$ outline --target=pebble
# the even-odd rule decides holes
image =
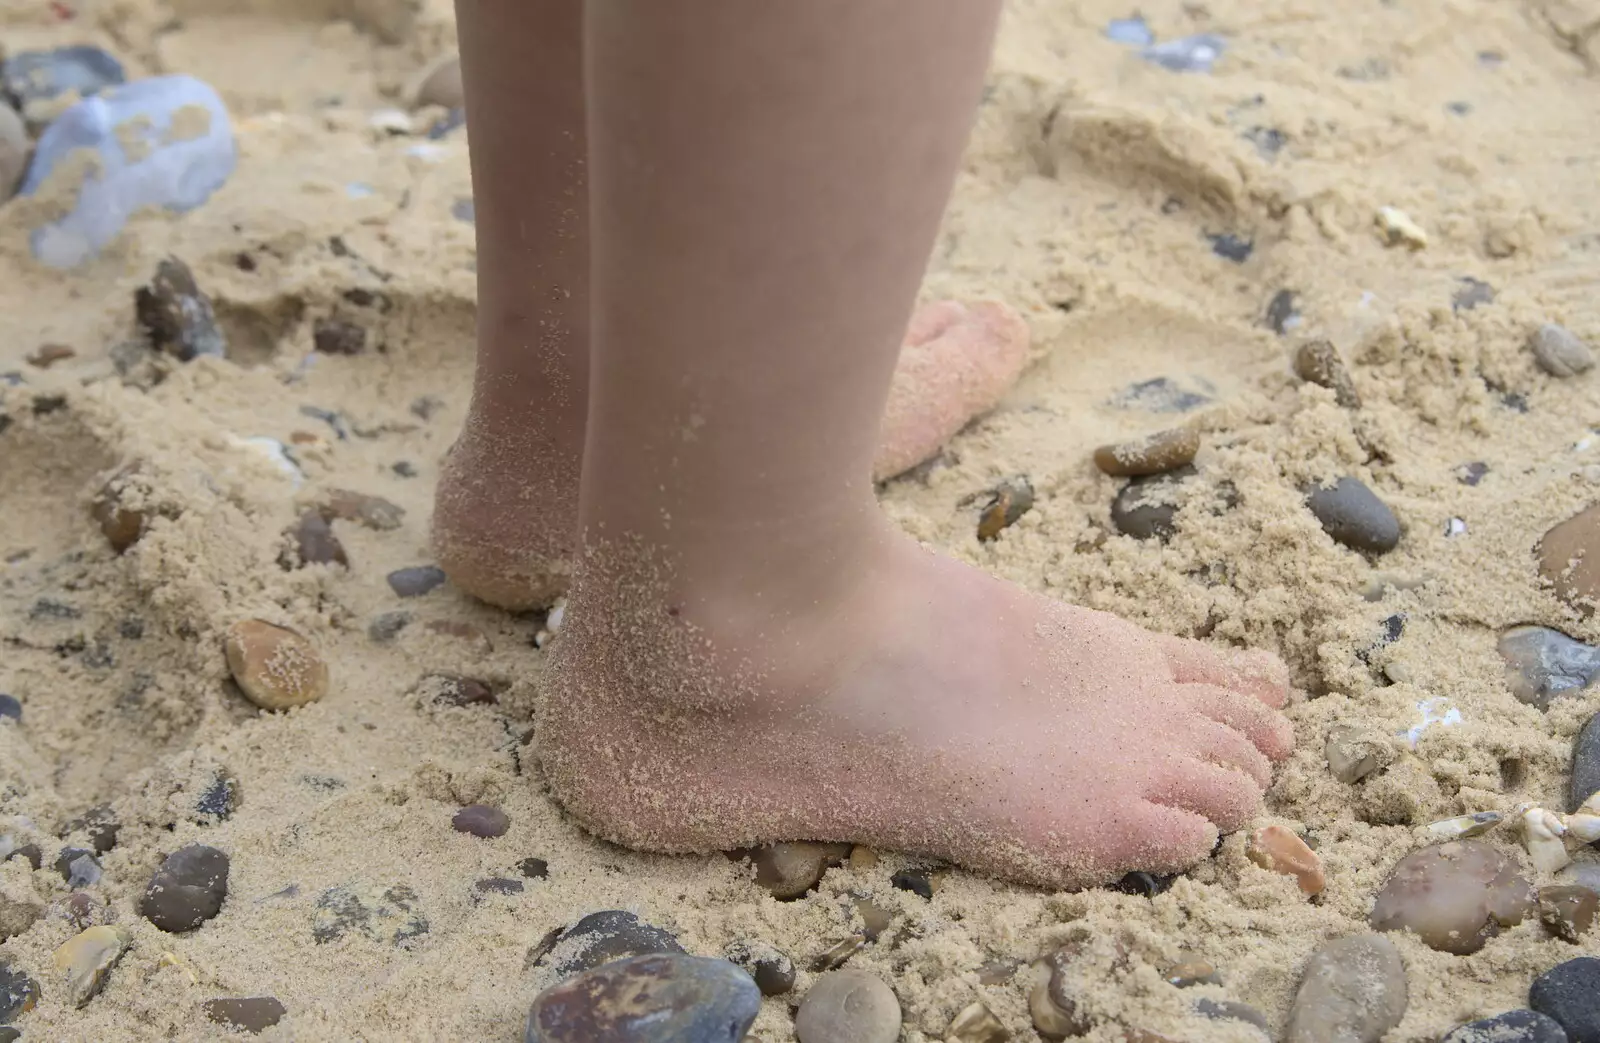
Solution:
[[[875,941],[892,926],[895,916],[893,911],[875,903],[870,898],[860,895],[852,895],[852,905],[855,911],[861,918],[863,925],[863,935],[868,942]]]
[[[219,998],[206,1001],[202,1004],[202,1009],[209,1021],[255,1034],[275,1025],[288,1013],[283,1004],[273,996],[241,998]]]
[[[315,321],[313,329],[313,346],[316,351],[323,354],[351,356],[359,354],[365,350],[367,337],[365,328],[347,321],[330,318],[322,318]]]
[[[61,850],[53,866],[70,888],[76,888],[92,886],[100,881],[103,875],[102,867],[91,851],[83,848],[68,847]]]
[[[1546,323],[1530,337],[1529,346],[1539,367],[1549,374],[1558,378],[1570,378],[1594,368],[1595,360],[1592,350],[1583,340],[1564,327],[1553,323]]]
[[[525,890],[525,885],[521,880],[497,877],[476,881],[473,886],[474,892],[481,897],[494,894],[503,895],[522,894]]]
[[[138,321],[155,349],[187,363],[200,356],[225,357],[227,341],[218,327],[211,299],[201,291],[188,266],[175,256],[160,261],[151,282],[135,291],[135,308]]]
[[[428,593],[445,583],[447,578],[443,570],[435,566],[417,566],[398,569],[388,574],[387,582],[395,594],[403,598],[419,597]]]
[[[1600,712],[1589,719],[1580,731],[1574,742],[1569,793],[1569,811],[1575,811],[1600,789]]]
[[[543,859],[535,857],[529,857],[520,861],[517,865],[518,872],[525,878],[540,879],[548,877],[548,863]]]
[[[99,163],[96,177],[85,177],[78,186],[76,203],[65,218],[34,231],[30,241],[36,258],[50,267],[74,267],[89,259],[119,234],[129,217],[141,208],[157,206],[181,213],[198,207],[233,174],[237,151],[226,108],[214,89],[195,78],[180,75],[149,78],[113,88],[74,104],[57,117],[42,134],[20,192],[24,195],[36,194],[59,166],[80,149],[94,150]]]
[[[1264,1014],[1247,1004],[1228,1000],[1217,1001],[1202,996],[1195,1001],[1195,1010],[1207,1019],[1244,1022],[1257,1028],[1271,1037],[1271,1027]]]
[[[1132,478],[1118,494],[1111,505],[1111,520],[1119,532],[1141,540],[1156,538],[1166,540],[1176,532],[1176,515],[1179,508],[1173,501],[1182,482],[1197,473],[1192,466],[1184,466],[1164,474]]]
[[[1212,401],[1211,388],[1187,387],[1171,378],[1158,377],[1130,385],[1114,397],[1110,404],[1119,408],[1134,408],[1159,413],[1189,412]]]
[[[453,54],[437,59],[423,74],[414,95],[414,108],[434,106],[452,110],[464,107],[464,89],[459,57]]]
[[[1540,920],[1551,933],[1569,942],[1577,943],[1581,935],[1588,932],[1600,910],[1600,894],[1588,887],[1568,884],[1560,884],[1539,888],[1538,895]]]
[[[228,892],[229,856],[218,849],[194,843],[179,849],[167,857],[152,877],[139,904],[138,911],[160,930],[175,933],[193,930],[218,915]]]
[[[828,868],[841,864],[849,853],[850,845],[801,842],[784,842],[763,846],[747,853],[755,869],[755,882],[781,901],[799,898],[816,886]]]
[[[1388,246],[1403,245],[1414,251],[1424,249],[1428,243],[1428,235],[1406,212],[1391,206],[1383,206],[1376,212],[1375,221]]]
[[[730,944],[725,954],[727,959],[751,975],[762,995],[771,996],[784,994],[792,990],[796,980],[796,967],[788,956],[767,943],[743,940]]]
[[[1300,317],[1297,308],[1298,295],[1292,290],[1284,289],[1277,292],[1268,304],[1265,315],[1266,325],[1281,336],[1299,324]]]
[[[1530,625],[1510,628],[1500,638],[1496,647],[1507,665],[1506,678],[1513,695],[1521,702],[1546,710],[1553,697],[1563,693],[1573,693],[1588,686],[1600,673],[1600,650],[1550,628]]]
[[[91,846],[96,854],[106,854],[116,845],[120,830],[120,826],[111,807],[107,805],[99,805],[88,810],[82,815],[69,821],[63,826],[61,835],[65,837],[78,832],[84,833],[89,840]]]
[[[228,819],[238,807],[241,799],[239,783],[229,776],[218,775],[202,792],[195,805],[195,812],[202,824],[211,824]]]
[[[891,877],[890,882],[895,888],[913,893],[924,899],[931,900],[943,881],[943,874],[935,869],[927,866],[913,866],[896,871]]]
[[[118,962],[131,939],[125,931],[108,926],[96,926],[79,933],[55,950],[53,960],[57,980],[61,983],[67,1003],[81,1009],[100,991],[111,968]]]
[[[313,908],[312,939],[320,945],[343,937],[353,930],[373,939],[404,949],[413,941],[429,933],[430,923],[415,907],[418,901],[417,893],[406,885],[397,885],[380,890],[360,883],[330,887],[319,896]]]
[[[589,914],[560,934],[550,952],[552,965],[558,975],[563,978],[618,960],[650,954],[683,954],[683,950],[672,933],[641,920],[632,913],[618,910],[607,910]]]
[[[795,1016],[795,1034],[800,1043],[894,1043],[899,1037],[902,1018],[900,1005],[893,991],[876,976],[863,971],[839,970],[823,975],[808,991]]]
[[[1295,877],[1301,890],[1308,895],[1320,894],[1325,886],[1325,878],[1320,859],[1297,834],[1285,826],[1273,825],[1254,831],[1246,847],[1246,856],[1259,866],[1274,872]]]
[[[1543,535],[1536,549],[1541,574],[1552,583],[1557,595],[1587,613],[1592,610],[1588,602],[1600,602],[1600,504],[1595,504],[1553,527]]]
[[[1164,473],[1193,462],[1200,446],[1200,433],[1192,427],[1179,427],[1156,433],[1135,441],[1102,446],[1094,451],[1094,462],[1104,474],[1116,477],[1134,477]]]
[[[391,531],[399,528],[402,524],[405,513],[403,508],[384,498],[344,489],[330,489],[325,494],[321,502],[322,511],[331,518],[357,523],[376,531]]]
[[[1111,885],[1111,889],[1126,894],[1149,898],[1153,898],[1168,891],[1176,877],[1172,875],[1159,875],[1144,871],[1134,871],[1124,875]]]
[[[303,512],[298,521],[288,534],[295,546],[295,560],[283,559],[286,567],[297,562],[299,567],[316,564],[335,564],[343,566],[349,566],[348,556],[324,515],[318,509],[312,508]]]
[[[1374,1043],[1401,1021],[1407,1007],[1408,995],[1404,963],[1391,940],[1374,935],[1357,935],[1323,943],[1310,958],[1290,1010],[1284,1043]]]
[[[1035,493],[1027,476],[1016,476],[1006,480],[996,487],[990,500],[981,513],[976,532],[980,541],[988,542],[998,538],[1001,531],[1013,524],[1034,505]]]
[[[38,983],[21,972],[13,970],[4,962],[0,960],[0,1023],[10,1022],[16,1017],[31,1010],[37,1002],[39,994]]]
[[[1401,534],[1398,518],[1366,485],[1355,478],[1342,477],[1331,487],[1314,487],[1308,492],[1307,505],[1329,536],[1337,542],[1357,550],[1381,553],[1391,550],[1398,544]]]
[[[22,704],[15,697],[8,694],[0,693],[0,719],[9,719],[20,722],[22,718]]]
[[[1326,340],[1317,340],[1302,344],[1296,351],[1293,364],[1294,372],[1304,381],[1334,391],[1337,404],[1348,409],[1357,409],[1362,404],[1353,380],[1340,354],[1331,342]]]
[[[1010,1039],[1010,1031],[981,1001],[974,1001],[958,1013],[952,1021],[947,1034],[947,1043],[1003,1043]]]
[[[1136,15],[1131,17],[1111,19],[1107,24],[1104,31],[1106,37],[1114,42],[1126,45],[1142,47],[1155,43],[1155,35],[1141,16]]]
[[[415,620],[414,613],[402,610],[380,613],[370,621],[367,630],[368,638],[379,644],[390,643],[408,626]]]
[[[1471,311],[1479,306],[1494,303],[1497,293],[1491,284],[1472,277],[1464,277],[1459,280],[1460,284],[1452,296],[1452,310],[1457,311]]]
[[[1490,832],[1505,819],[1501,812],[1485,811],[1458,816],[1448,819],[1430,823],[1427,828],[1430,837],[1442,842],[1474,838]]]
[[[1028,999],[1033,1024],[1047,1039],[1083,1035],[1092,1028],[1092,1022],[1079,1008],[1074,988],[1086,975],[1084,968],[1072,965],[1092,961],[1095,955],[1093,939],[1073,939],[1034,963],[1035,980]],[[1119,944],[1113,943],[1113,967],[1125,964],[1125,950]],[[1101,971],[1091,969],[1087,976],[1098,977]]]
[[[1441,1039],[1439,1043],[1569,1043],[1567,1034],[1560,1024],[1550,1017],[1532,1010],[1514,1010],[1459,1026]]]
[[[91,514],[116,554],[122,554],[142,536],[147,523],[146,511],[126,506],[123,502],[124,494],[130,491],[130,480],[138,471],[137,464],[124,468],[111,477],[100,490],[91,506]]]
[[[326,694],[329,683],[328,667],[311,644],[295,631],[256,619],[240,621],[229,628],[225,643],[226,658],[234,679],[249,700],[264,710],[285,710],[319,700]]]
[[[1349,784],[1358,782],[1391,763],[1395,757],[1393,746],[1385,736],[1375,730],[1351,725],[1337,725],[1329,731],[1325,744],[1325,754],[1331,774],[1340,781]]]
[[[46,51],[20,51],[0,63],[0,85],[16,107],[26,109],[30,103],[49,100],[71,92],[86,98],[126,81],[125,69],[117,59],[100,48],[88,45],[73,45]]]
[[[1202,33],[1147,46],[1140,53],[1144,59],[1171,71],[1182,72],[1209,73],[1226,48],[1226,40],[1218,34]]]
[[[455,814],[452,820],[452,826],[456,831],[470,834],[480,838],[489,839],[503,836],[509,828],[510,822],[509,816],[501,809],[486,805],[477,804],[464,807]]]
[[[1178,988],[1187,988],[1197,985],[1222,985],[1222,977],[1212,963],[1199,957],[1184,955],[1163,974],[1164,980]]]
[[[1227,260],[1242,264],[1247,260],[1253,251],[1253,240],[1246,239],[1230,233],[1209,236],[1213,253]]]
[[[1486,462],[1474,461],[1461,465],[1457,470],[1457,480],[1462,484],[1476,487],[1488,473],[1490,469]]]
[[[435,704],[460,707],[475,705],[494,704],[498,701],[493,688],[483,681],[452,674],[431,674],[423,677],[418,686],[425,692],[430,693]]]
[[[816,956],[811,963],[811,969],[815,972],[823,972],[835,970],[841,967],[852,957],[868,945],[868,940],[862,933],[843,939],[831,945]]]
[[[1463,840],[1425,848],[1400,860],[1376,900],[1369,919],[1372,927],[1378,931],[1410,930],[1433,949],[1464,956],[1478,951],[1503,928],[1514,926],[1535,911],[1537,898],[1529,882],[1518,872],[1517,865],[1497,848],[1478,840]]]
[[[1557,965],[1535,979],[1529,993],[1529,1007],[1552,1018],[1564,1028],[1571,1043],[1600,1043],[1600,958],[1580,957]]]
[[[8,105],[0,101],[0,203],[4,203],[14,195],[27,165],[31,144],[22,118]]]
[[[740,1043],[760,1010],[761,994],[748,975],[727,961],[672,953],[656,953],[612,962],[552,986],[534,999],[526,1024],[523,1043],[671,1043],[678,1040],[700,1043]],[[867,1043],[850,1037],[840,1037],[838,1042]]]

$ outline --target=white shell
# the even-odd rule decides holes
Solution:
[[[1446,841],[1480,836],[1499,826],[1505,817],[1499,812],[1486,811],[1456,817],[1431,823],[1426,827],[1430,836]]]
[[[1571,863],[1571,858],[1560,836],[1567,831],[1559,817],[1543,808],[1530,807],[1522,815],[1524,842],[1536,869],[1542,873],[1553,873]]]

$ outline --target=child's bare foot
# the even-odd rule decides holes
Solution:
[[[576,532],[582,433],[569,423],[542,424],[536,408],[512,396],[480,396],[444,465],[436,497],[432,536],[436,558],[456,586],[489,603],[514,610],[546,606],[567,587]],[[913,318],[897,366],[874,465],[875,480],[890,478],[932,457],[969,421],[993,408],[1021,374],[1028,352],[1028,327],[1019,315],[1003,303],[939,301],[920,308]],[[571,410],[561,403],[555,411],[564,415]]]
[[[925,550],[898,534],[872,540],[876,552],[830,580],[807,567],[794,609],[770,583],[751,593],[689,592],[656,563],[591,553],[575,585],[539,718],[538,745],[555,796],[589,829],[623,845],[664,852],[708,851],[781,840],[851,841],[944,858],[978,871],[1045,886],[1092,886],[1136,869],[1175,872],[1207,856],[1219,832],[1239,829],[1255,813],[1273,760],[1292,749],[1290,725],[1274,709],[1287,700],[1286,671],[1269,655],[1227,653],[1193,641],[1158,636],[1113,617],[1036,596]]]

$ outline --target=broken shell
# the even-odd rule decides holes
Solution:
[[[70,939],[55,951],[53,959],[58,978],[65,989],[67,1002],[80,1009],[102,988],[106,975],[121,957],[130,939],[127,933],[109,926],[96,926],[88,929]]]
[[[1421,250],[1428,245],[1428,237],[1425,231],[1405,212],[1393,206],[1383,206],[1376,212],[1375,221],[1383,235],[1388,246],[1403,245],[1412,250]]]
[[[1571,858],[1561,837],[1566,830],[1559,817],[1553,813],[1538,807],[1530,807],[1523,813],[1522,818],[1525,845],[1536,869],[1542,873],[1553,873],[1571,863]]]
[[[1094,463],[1103,473],[1115,477],[1133,477],[1167,472],[1192,462],[1200,447],[1200,433],[1192,427],[1179,427],[1155,433],[1135,441],[1101,446],[1093,454]]]
[[[867,945],[866,939],[859,935],[853,935],[834,944],[814,958],[810,968],[815,972],[825,972],[841,968],[847,961]]]
[[[1245,852],[1251,861],[1268,870],[1295,877],[1302,891],[1308,895],[1320,894],[1325,885],[1325,878],[1319,858],[1293,830],[1279,825],[1272,825],[1253,832]]]
[[[1502,822],[1504,817],[1500,812],[1486,811],[1463,815],[1431,823],[1426,828],[1431,837],[1444,841],[1472,838],[1480,836],[1492,830]]]
[[[1011,1036],[1004,1024],[980,1001],[975,1001],[958,1013],[951,1023],[946,1039],[955,1043],[1003,1043]]]
[[[1062,1010],[1050,996],[1050,980],[1055,974],[1050,957],[1035,963],[1035,983],[1029,995],[1029,1008],[1033,1023],[1039,1033],[1049,1039],[1060,1039],[1083,1034],[1091,1025],[1075,1010]]]

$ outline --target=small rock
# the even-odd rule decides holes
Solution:
[[[1348,725],[1339,725],[1330,730],[1325,745],[1325,753],[1331,774],[1342,783],[1353,784],[1385,767],[1395,759],[1393,745],[1380,733],[1370,729]]]
[[[1159,413],[1188,412],[1212,401],[1211,389],[1208,385],[1203,389],[1186,387],[1171,378],[1159,377],[1136,383],[1123,390],[1111,400],[1111,405],[1120,408],[1133,408]]]
[[[287,567],[296,563],[300,566],[319,564],[349,565],[347,554],[325,517],[319,510],[312,508],[303,512],[295,526],[286,535],[293,541],[296,557],[292,560],[286,556],[283,562]]]
[[[124,468],[107,481],[95,498],[91,508],[91,514],[115,552],[122,554],[141,537],[147,524],[148,516],[146,510],[129,506],[126,501],[132,498],[135,491],[131,480],[138,472],[137,464]]]
[[[890,988],[874,975],[862,971],[840,970],[823,975],[808,991],[795,1016],[795,1034],[800,1043],[894,1043],[899,1037],[902,1018],[899,1002]]]
[[[890,882],[895,888],[913,893],[924,899],[931,900],[943,880],[943,874],[933,869],[923,866],[914,866],[897,871],[891,877]]]
[[[1433,949],[1460,955],[1475,953],[1504,927],[1512,927],[1534,912],[1538,901],[1531,885],[1518,871],[1516,864],[1496,848],[1478,840],[1464,840],[1426,848],[1402,859],[1377,897],[1370,916],[1371,926],[1378,931],[1410,930]]]
[[[118,60],[102,49],[88,45],[73,45],[46,51],[23,51],[13,54],[0,64],[0,85],[12,103],[19,108],[27,109],[31,103],[50,100],[72,92],[85,99],[127,81],[124,69]]]
[[[103,873],[102,867],[91,851],[76,847],[62,848],[53,866],[70,888],[76,888],[92,886],[101,880]]]
[[[1285,289],[1277,292],[1269,303],[1265,315],[1267,326],[1280,336],[1299,324],[1300,317],[1297,310],[1297,294],[1293,291]]]
[[[202,1009],[209,1021],[255,1034],[277,1024],[288,1013],[283,1004],[274,997],[250,997],[246,998],[219,998],[206,1001],[202,1004]]]
[[[32,869],[36,871],[42,867],[42,851],[37,844],[30,843],[16,847],[4,856],[0,861],[6,861],[13,857],[22,859],[28,862]],[[0,837],[0,843],[11,840],[11,836]]]
[[[849,853],[850,845],[801,842],[787,842],[763,846],[748,853],[755,868],[755,882],[781,901],[799,898],[814,888],[828,868],[842,863]]]
[[[815,957],[811,962],[810,969],[815,972],[823,972],[835,970],[841,967],[852,957],[868,945],[868,940],[864,935],[858,934],[841,940],[829,946]]]
[[[8,694],[0,693],[0,719],[9,719],[20,723],[22,716],[22,704],[15,697]]]
[[[52,905],[52,913],[60,917],[76,931],[81,931],[97,924],[105,923],[107,919],[107,909],[86,892],[76,891],[60,902]]]
[[[977,529],[979,541],[989,542],[997,538],[1001,531],[1013,524],[1034,505],[1034,491],[1027,476],[1016,476],[1003,482],[994,490],[992,498],[981,513]]]
[[[1569,1043],[1568,1036],[1560,1024],[1550,1017],[1532,1010],[1521,1009],[1509,1011],[1492,1017],[1478,1020],[1458,1027],[1445,1036],[1439,1043]]]
[[[1284,1043],[1374,1043],[1401,1021],[1409,1001],[1404,964],[1392,941],[1372,934],[1338,939],[1324,944],[1310,958],[1290,1010]]]
[[[314,323],[313,344],[316,351],[323,354],[352,356],[364,352],[366,345],[366,331],[363,327],[343,320],[322,317]]]
[[[1600,602],[1600,504],[1595,504],[1553,527],[1544,534],[1536,548],[1541,574],[1552,583],[1557,595],[1587,613],[1592,612],[1592,603]]]
[[[474,882],[473,891],[480,896],[495,894],[502,895],[511,895],[520,894],[525,891],[525,885],[521,880],[506,878],[488,878]]]
[[[438,58],[422,75],[414,95],[414,108],[434,106],[451,110],[464,108],[464,89],[459,57],[453,54]]]
[[[27,932],[45,913],[47,905],[40,897],[32,881],[31,875],[19,865],[13,872],[0,874],[0,943]]]
[[[1457,480],[1462,484],[1475,487],[1480,483],[1484,476],[1488,474],[1490,469],[1486,462],[1475,461],[1461,465],[1457,470]]]
[[[402,949],[410,949],[412,941],[430,933],[430,923],[417,909],[418,895],[409,886],[397,885],[380,890],[362,883],[331,887],[319,896],[313,909],[312,936],[316,943],[323,944],[342,938],[352,931]]]
[[[1185,955],[1176,962],[1163,974],[1163,978],[1169,983],[1179,988],[1187,988],[1197,985],[1222,985],[1222,978],[1213,964],[1208,961],[1195,956]]]
[[[20,192],[27,197],[40,191],[59,167],[81,168],[67,158],[86,149],[95,152],[94,176],[83,176],[77,188],[75,205],[65,217],[32,233],[31,244],[35,257],[50,267],[74,267],[89,259],[119,234],[130,215],[146,207],[161,207],[181,213],[198,207],[231,176],[236,162],[236,146],[226,107],[211,86],[189,76],[158,76],[119,86],[74,104],[52,122],[40,138]]]
[[[1108,974],[1126,966],[1127,950],[1118,941],[1110,944],[1110,961],[1107,967],[1105,945],[1090,937],[1070,940],[1033,964],[1034,980],[1028,1002],[1034,1026],[1046,1038],[1055,1039],[1086,1034],[1093,1026],[1093,1020],[1078,1006],[1084,982],[1104,980]]]
[[[135,291],[135,303],[138,320],[154,348],[186,362],[202,356],[223,357],[226,353],[226,340],[218,326],[211,301],[199,288],[188,266],[176,257],[168,257],[160,262],[151,282]]]
[[[1580,937],[1590,929],[1600,908],[1600,894],[1590,888],[1576,885],[1554,885],[1539,889],[1538,896],[1540,920],[1551,933],[1569,942],[1577,943]]]
[[[1537,626],[1518,626],[1507,630],[1498,641],[1497,648],[1506,665],[1506,678],[1512,694],[1520,701],[1545,710],[1554,696],[1586,688],[1600,673],[1600,649],[1587,645],[1553,629]]]
[[[1155,42],[1155,35],[1142,17],[1136,15],[1129,18],[1116,18],[1109,21],[1104,31],[1107,38],[1115,42],[1125,45],[1143,47]]]
[[[384,498],[344,489],[329,489],[323,497],[321,506],[324,513],[331,518],[358,523],[370,529],[378,531],[393,531],[401,526],[405,513],[403,508]]]
[[[1223,54],[1226,48],[1225,38],[1213,33],[1202,33],[1147,46],[1140,53],[1142,58],[1171,71],[1202,73],[1209,73],[1217,59]]]
[[[201,794],[195,805],[195,812],[205,824],[223,821],[229,818],[238,807],[240,802],[240,789],[238,781],[225,775],[218,775],[214,780]]]
[[[672,933],[640,920],[632,913],[616,910],[606,910],[587,915],[561,934],[550,951],[551,964],[559,978],[563,978],[625,958],[654,954],[683,954],[683,950]]]
[[[19,971],[15,971],[0,960],[0,1023],[7,1023],[30,1010],[36,1005],[39,994],[39,986],[36,982]]]
[[[663,1043],[677,1039],[699,1043],[740,1043],[760,1009],[760,992],[747,975],[727,961],[660,952],[608,963],[552,986],[534,1000],[527,1019],[523,1043]]]
[[[975,1001],[959,1012],[952,1021],[946,1036],[947,1043],[1003,1043],[1010,1039],[1010,1032],[982,1001]]]
[[[1392,549],[1398,544],[1401,534],[1398,520],[1393,513],[1365,484],[1354,478],[1344,476],[1331,487],[1316,487],[1309,491],[1307,501],[1308,507],[1327,533],[1337,542],[1357,550],[1382,554]]]
[[[256,619],[240,621],[229,628],[225,643],[226,658],[234,679],[248,699],[263,710],[283,710],[313,702],[325,696],[329,683],[328,667],[311,644],[295,631]]]
[[[452,674],[431,674],[423,677],[419,683],[421,691],[428,693],[436,704],[460,707],[472,705],[491,705],[498,701],[493,688],[483,681]]]
[[[229,858],[224,852],[209,846],[194,844],[179,849],[167,857],[152,877],[144,892],[138,911],[159,929],[171,933],[190,931],[218,915],[228,891]]]
[[[1442,842],[1474,838],[1485,834],[1494,829],[1503,821],[1504,817],[1500,812],[1487,811],[1458,816],[1429,824],[1427,828],[1430,837]]]
[[[1580,957],[1557,965],[1534,980],[1529,993],[1529,1007],[1553,1019],[1563,1027],[1571,1043],[1600,1043],[1600,958]]]
[[[739,941],[730,945],[725,954],[727,959],[751,975],[762,995],[771,996],[784,994],[792,990],[796,979],[796,970],[793,962],[788,956],[764,942]]]
[[[1374,219],[1387,245],[1403,245],[1414,251],[1421,250],[1428,245],[1428,237],[1425,231],[1403,211],[1391,206],[1380,207]]]
[[[501,809],[486,805],[469,805],[458,811],[452,819],[452,826],[456,831],[470,834],[480,838],[489,839],[503,836],[509,828],[510,822],[509,816]]]
[[[31,145],[27,131],[22,119],[9,105],[0,103],[0,204],[13,197],[27,165]]]
[[[419,597],[428,593],[445,583],[447,578],[443,570],[435,566],[418,566],[399,569],[388,574],[387,581],[394,593],[403,598]]]
[[[1456,291],[1452,296],[1452,310],[1457,311],[1470,311],[1481,305],[1493,303],[1496,298],[1496,292],[1490,284],[1472,277],[1462,277]]]
[[[1195,1011],[1210,1020],[1238,1021],[1254,1026],[1271,1038],[1271,1027],[1264,1014],[1249,1005],[1233,1001],[1217,1001],[1204,996],[1195,1001]]]
[[[1303,343],[1296,351],[1293,367],[1295,374],[1305,381],[1334,391],[1337,404],[1348,409],[1357,409],[1362,404],[1353,380],[1340,354],[1331,342],[1324,339]]]
[[[410,461],[398,461],[391,465],[391,469],[397,476],[405,478],[412,478],[417,477],[420,472],[417,469]]]
[[[1172,875],[1159,875],[1143,871],[1135,871],[1124,875],[1111,885],[1111,889],[1126,894],[1149,898],[1153,898],[1168,891],[1176,877]]]
[[[518,872],[525,878],[533,878],[540,879],[548,877],[548,863],[543,859],[535,857],[522,859],[517,865]]]
[[[1295,877],[1301,890],[1308,895],[1320,894],[1325,885],[1325,878],[1319,857],[1291,829],[1273,824],[1253,832],[1246,849],[1247,857],[1259,866],[1274,872]]]
[[[1166,540],[1176,533],[1177,493],[1184,480],[1197,474],[1193,466],[1184,466],[1164,474],[1133,478],[1120,491],[1111,505],[1111,520],[1119,532],[1141,540],[1156,538]]]
[[[367,630],[368,637],[376,643],[387,644],[393,641],[415,618],[413,613],[401,610],[382,613],[374,617],[369,623]]]
[[[1530,337],[1529,345],[1539,367],[1556,378],[1569,378],[1588,371],[1595,363],[1593,352],[1585,342],[1563,326],[1547,322]]]
[[[1574,812],[1600,789],[1600,712],[1589,719],[1579,733],[1574,743],[1569,794],[1569,810]]]
[[[55,972],[67,1002],[74,1007],[81,1008],[100,991],[110,970],[121,957],[130,940],[125,931],[108,926],[96,926],[81,932],[56,949],[53,958]]]
[[[1229,261],[1242,264],[1248,259],[1253,251],[1253,240],[1245,239],[1230,233],[1208,236],[1211,242],[1213,253]]]
[[[1104,474],[1118,477],[1134,477],[1164,473],[1191,463],[1200,448],[1200,434],[1193,427],[1181,427],[1160,432],[1135,441],[1112,445],[1104,445],[1095,450],[1094,462]]]
[[[80,816],[68,822],[62,829],[61,836],[66,837],[79,832],[85,833],[95,854],[105,854],[115,846],[121,828],[110,805],[99,805],[90,809]]]

